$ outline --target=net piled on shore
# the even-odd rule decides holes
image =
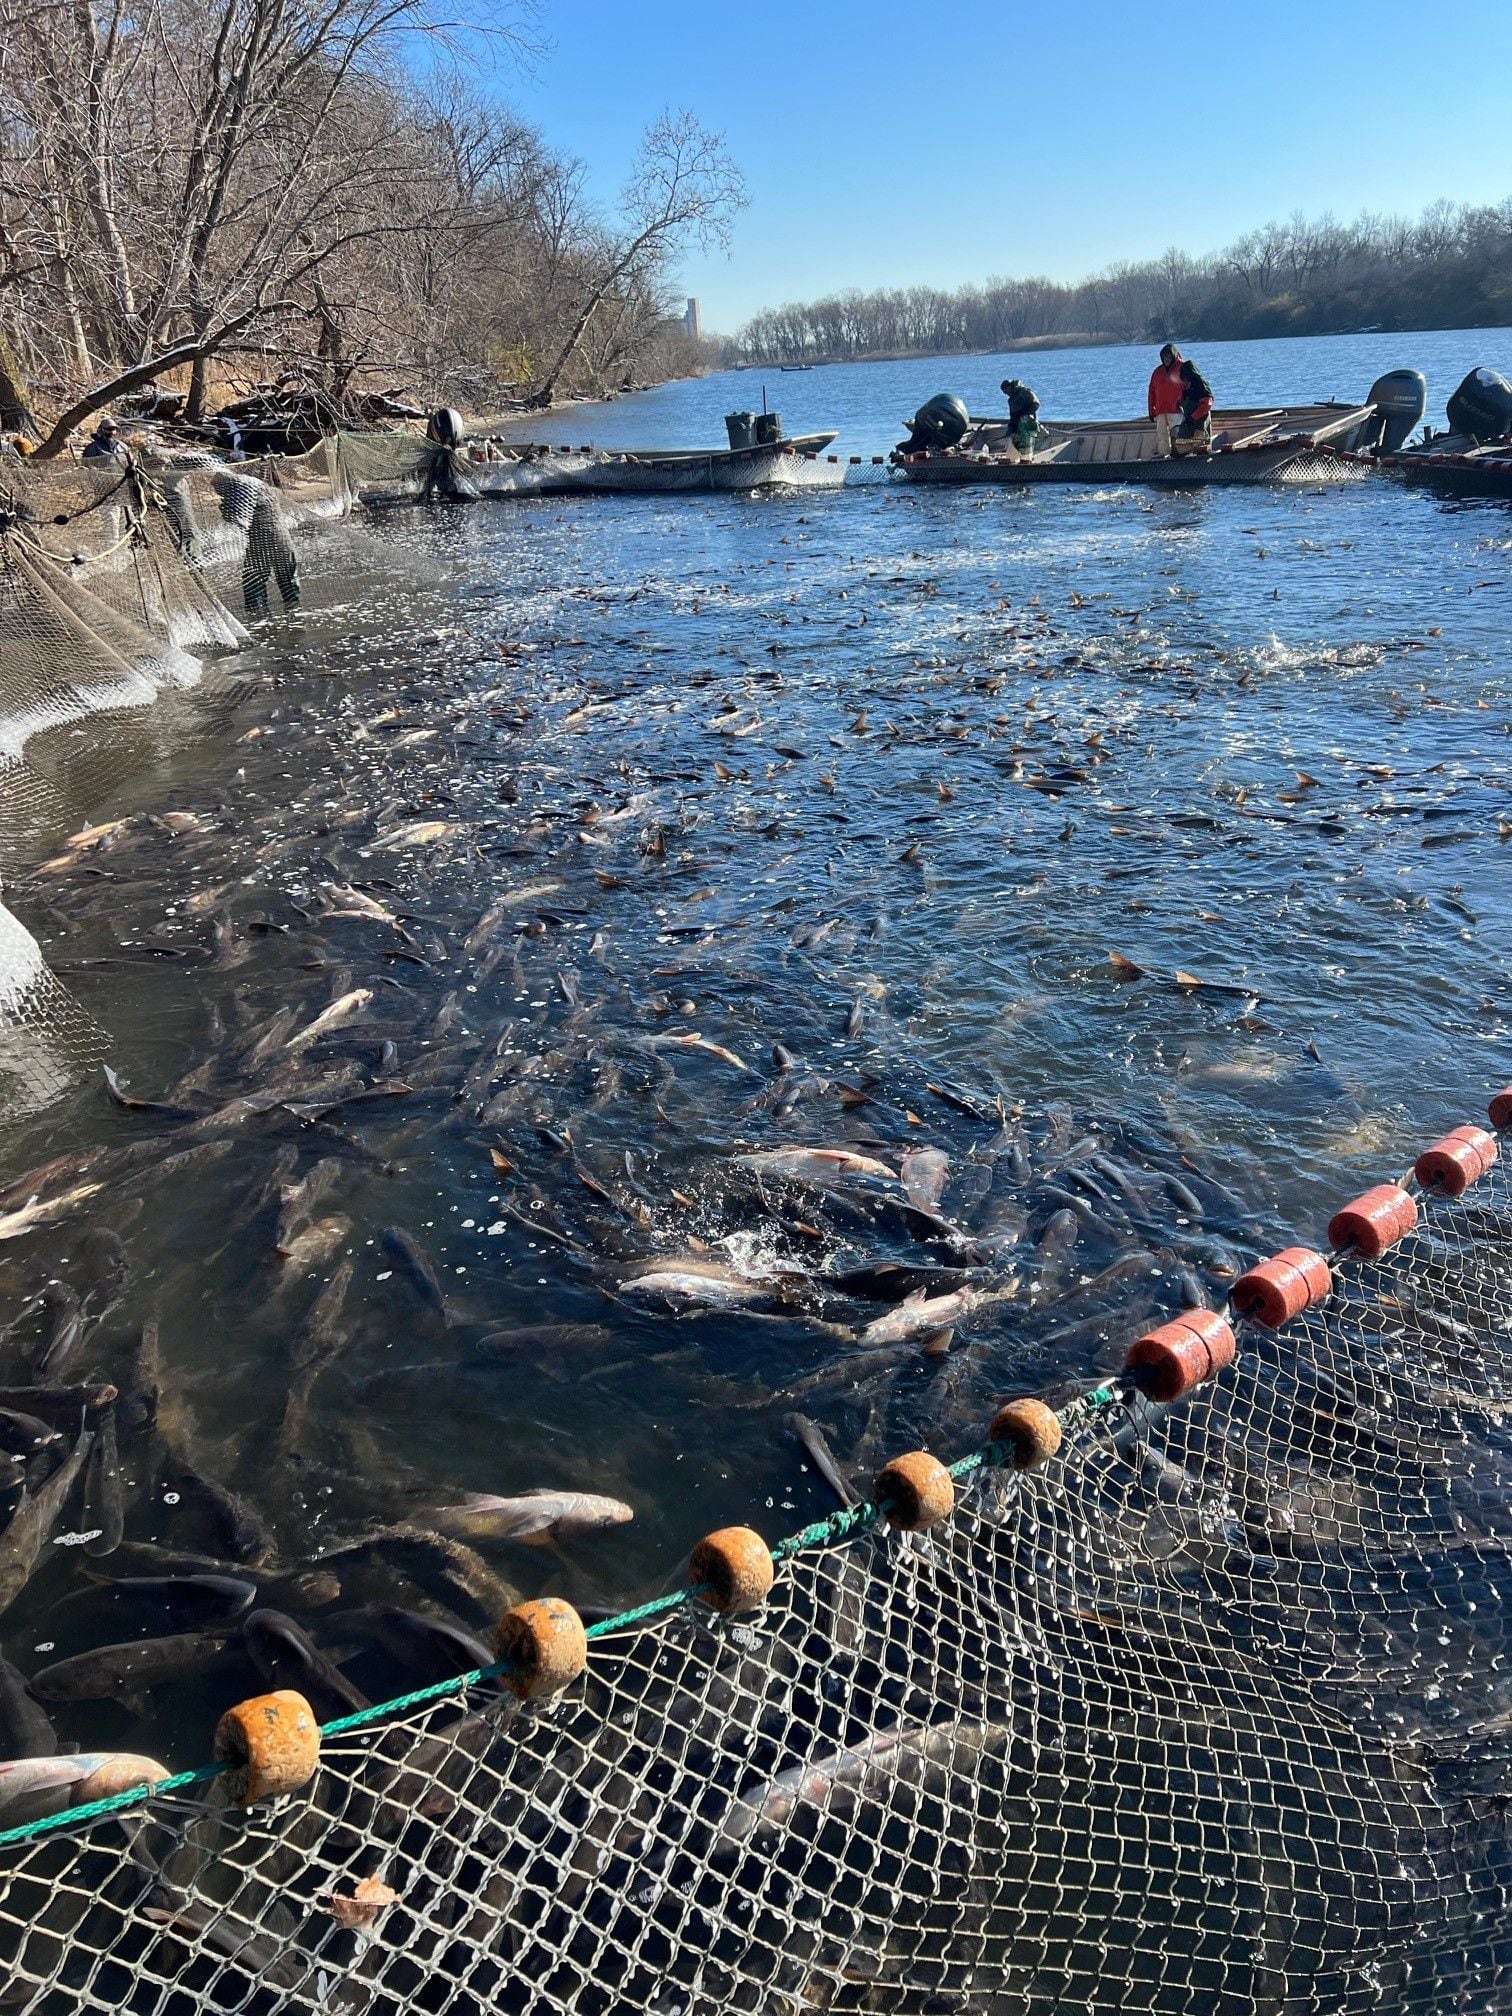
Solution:
[[[1011,1403],[986,1449],[945,1469],[917,1454],[880,1473],[877,1498],[772,1548],[742,1528],[704,1543],[686,1589],[587,1633],[564,1606],[523,1605],[501,1628],[502,1665],[328,1725],[317,1763],[298,1697],[272,1696],[229,1717],[233,1764],[0,1836],[0,2006],[7,2014],[315,2011],[684,2016],[832,2009],[932,2012],[1500,2012],[1512,1997],[1512,1854],[1505,1781],[1512,1708],[1507,1416],[1512,1400],[1512,1181],[1493,1134],[1465,1127],[1334,1217],[1330,1255],[1293,1247],[1236,1282],[1227,1312],[1191,1311],[1135,1343],[1122,1373],[1061,1405]],[[1512,1127],[1512,1088],[1492,1102],[1493,1124]]]

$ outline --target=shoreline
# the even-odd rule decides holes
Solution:
[[[1069,332],[1054,335],[1014,339],[997,346],[972,346],[946,350],[928,349],[893,350],[817,358],[743,360],[721,368],[734,371],[837,368],[858,365],[1109,348],[1140,349],[1153,347],[1162,339],[1189,346],[1268,342],[1311,342],[1353,337],[1501,333],[1506,325],[1497,321],[1474,324],[1452,324],[1427,329],[1374,327],[1211,336],[1178,331],[1166,339]]]

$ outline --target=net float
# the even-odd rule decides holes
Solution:
[[[1245,1272],[1230,1289],[1230,1301],[1236,1312],[1269,1328],[1277,1328],[1328,1296],[1332,1288],[1332,1275],[1325,1257],[1310,1248],[1289,1247]]]
[[[1485,1129],[1471,1124],[1456,1128],[1421,1154],[1414,1165],[1414,1174],[1422,1187],[1452,1198],[1458,1198],[1496,1162],[1500,1151],[1495,1137]]]
[[[223,1789],[231,1804],[245,1807],[300,1791],[314,1775],[320,1761],[320,1732],[314,1712],[306,1698],[295,1690],[283,1689],[250,1698],[224,1713],[216,1729],[213,1747],[215,1759],[228,1765]]]
[[[1060,1449],[1063,1429],[1055,1411],[1043,1402],[1033,1398],[1022,1398],[1008,1402],[998,1410],[989,1427],[989,1442],[1004,1451],[1009,1466],[1016,1470],[1035,1468],[1049,1461]]]
[[[721,1614],[739,1614],[757,1609],[766,1601],[775,1580],[775,1563],[766,1542],[751,1527],[735,1526],[714,1531],[698,1544],[690,1558],[689,1579],[702,1599]]]
[[[928,1452],[916,1451],[894,1458],[876,1474],[874,1499],[890,1526],[903,1531],[927,1530],[949,1518],[955,1507],[954,1483],[947,1468]]]
[[[507,1670],[500,1675],[503,1684],[522,1700],[542,1699],[561,1691],[579,1677],[587,1664],[587,1640],[584,1624],[574,1607],[560,1598],[546,1598],[520,1603],[505,1613],[495,1628],[493,1646],[496,1659]]]
[[[1219,1312],[1194,1308],[1139,1337],[1129,1349],[1124,1368],[1150,1398],[1165,1404],[1177,1400],[1233,1363],[1237,1343],[1230,1325]]]
[[[1351,1249],[1364,1258],[1375,1259],[1412,1230],[1417,1222],[1417,1207],[1413,1196],[1395,1184],[1381,1184],[1368,1189],[1337,1212],[1331,1220],[1328,1229],[1329,1243],[1337,1250]]]
[[[1512,1084],[1495,1093],[1489,1102],[1488,1114],[1492,1127],[1500,1131],[1512,1128]]]

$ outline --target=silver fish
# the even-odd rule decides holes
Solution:
[[[634,1516],[631,1507],[611,1497],[569,1490],[560,1491],[542,1488],[514,1497],[499,1497],[476,1493],[458,1505],[438,1508],[424,1515],[427,1523],[444,1532],[463,1538],[507,1538],[539,1546],[568,1535],[600,1530],[629,1522]]]

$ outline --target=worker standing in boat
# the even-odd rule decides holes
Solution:
[[[1180,423],[1172,439],[1171,450],[1176,457],[1211,453],[1213,396],[1208,382],[1192,361],[1184,360],[1179,368],[1181,390]]]
[[[1151,375],[1148,390],[1148,415],[1155,428],[1157,454],[1162,458],[1171,456],[1174,426],[1181,411],[1182,386],[1180,375],[1182,360],[1176,346],[1167,342],[1161,349],[1157,366]]]
[[[1007,397],[1011,442],[1022,456],[1032,456],[1041,430],[1038,423],[1039,401],[1031,388],[1015,377],[1001,381],[1000,389]]]

